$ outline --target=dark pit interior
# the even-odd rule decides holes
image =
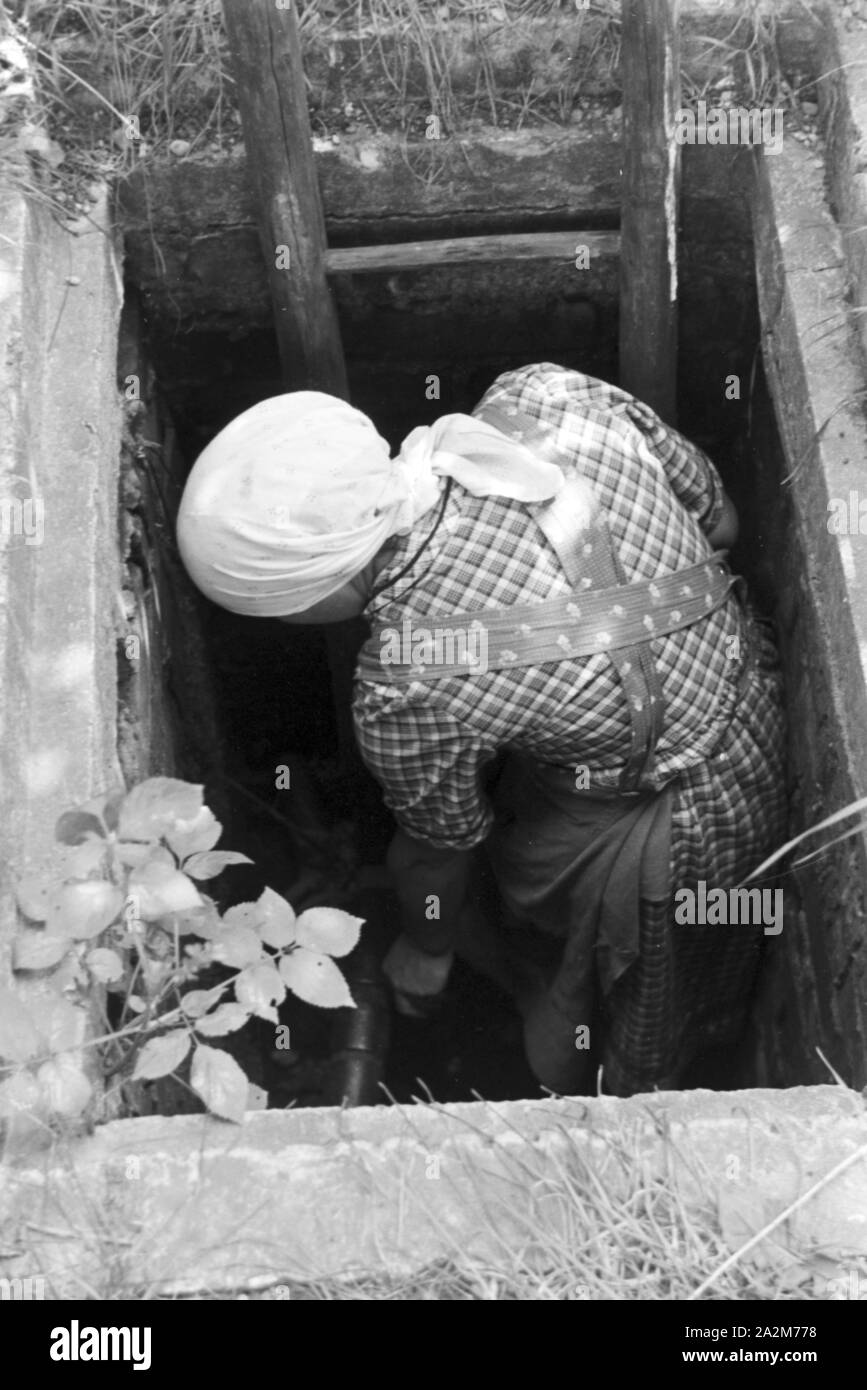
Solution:
[[[541,1093],[523,1059],[518,1017],[498,990],[458,962],[445,1015],[427,1026],[391,1018],[377,964],[396,928],[394,907],[381,866],[392,823],[347,734],[352,654],[363,635],[362,624],[350,625],[329,643],[323,630],[236,617],[194,597],[189,621],[200,624],[217,748],[203,749],[195,711],[181,689],[170,708],[181,726],[172,742],[181,751],[200,743],[198,755],[178,758],[187,775],[206,782],[207,797],[226,825],[222,844],[249,853],[257,868],[229,870],[219,885],[222,904],[250,899],[266,881],[300,907],[318,902],[345,907],[367,918],[361,946],[345,964],[362,1011],[325,1013],[288,998],[280,1018],[290,1026],[291,1050],[277,1053],[270,1025],[253,1023],[232,1044],[273,1106],[366,1103],[430,1094],[440,1101],[521,1098]],[[533,282],[520,266],[489,274],[468,304],[467,283],[454,276],[431,288],[421,272],[403,274],[377,317],[377,295],[368,293],[360,307],[349,284],[336,285],[354,403],[370,414],[394,447],[411,427],[452,410],[470,410],[498,371],[548,359],[616,382],[617,302],[609,287],[585,295],[575,275]],[[679,427],[713,456],[739,509],[742,534],[732,560],[766,614],[774,616],[779,605],[777,554],[787,528],[779,482],[784,466],[761,368],[750,228],[742,175],[729,164],[727,189],[696,165],[683,204]],[[238,320],[221,331],[174,322],[134,283],[128,287],[136,321],[128,330],[153,365],[161,412],[172,420],[178,444],[166,456],[177,489],[201,448],[235,414],[282,389],[274,337],[267,323]],[[793,1084],[808,1078],[784,1074],[763,1055],[760,1026],[734,1055],[703,1058],[685,1083],[725,1089],[754,1083]],[[177,686],[183,687],[183,628],[174,648]],[[432,372],[439,378],[439,399],[427,400],[426,385]],[[275,785],[280,767],[289,770],[289,787]]]

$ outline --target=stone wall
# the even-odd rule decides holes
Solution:
[[[82,1288],[110,1297],[141,1298],[143,1293],[209,1296],[281,1285],[298,1298],[315,1279],[404,1276],[445,1263],[469,1271],[521,1270],[531,1298],[623,1300],[666,1297],[664,1236],[670,1232],[670,1204],[677,1204],[692,1242],[688,1260],[676,1260],[696,1289],[711,1269],[711,1297],[766,1297],[769,1286],[784,1298],[858,1298],[848,1288],[867,1251],[863,1214],[867,1203],[867,1119],[852,1092],[828,1086],[777,1091],[663,1093],[626,1100],[599,1098],[250,1113],[240,1128],[201,1115],[116,1121],[80,1142],[12,1169],[0,1197],[0,1223],[40,1210],[26,1254],[0,1257],[0,1272],[8,1277],[42,1274],[49,1298],[80,1297]],[[792,1207],[760,1249],[739,1261],[734,1281],[714,1280],[725,1257]],[[641,1250],[632,1226],[654,1210],[655,1256],[641,1281],[626,1257]],[[622,1260],[610,1256],[620,1229]]]
[[[118,379],[123,395],[123,428],[120,456],[119,536],[123,569],[122,603],[125,626],[118,642],[118,753],[127,786],[159,773],[207,783],[207,802],[219,816],[223,801],[221,733],[211,665],[204,636],[203,599],[191,583],[176,551],[175,522],[185,471],[172,419],[160,394],[142,336],[136,295],[128,295],[120,323]]]
[[[118,320],[122,295],[118,246],[103,197],[89,216],[70,229],[60,226],[44,207],[11,195],[4,200],[0,241],[0,410],[0,497],[34,504],[43,514],[42,534],[24,535],[5,525],[0,546],[0,971],[8,968],[8,942],[14,921],[12,882],[22,874],[41,871],[50,857],[55,820],[63,810],[117,784],[115,635],[120,621],[120,570],[117,540],[117,470],[121,423],[115,380]]]
[[[789,146],[761,167],[756,189],[756,245],[764,356],[778,435],[760,401],[755,420],[757,543],[762,546],[761,573],[772,578],[786,674],[790,726],[789,755],[793,834],[867,793],[867,558],[862,537],[831,533],[829,503],[864,485],[867,431],[859,402],[864,390],[865,362],[850,306],[843,238],[823,197],[822,174],[802,149]],[[796,873],[802,906],[788,915],[784,934],[773,945],[757,1010],[763,1075],[777,1084],[828,1075],[817,1048],[850,1085],[863,1086],[867,1080],[867,955],[865,951],[867,859],[863,834],[844,840]],[[804,845],[805,855],[847,827],[838,827]]]

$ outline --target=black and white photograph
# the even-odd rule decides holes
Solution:
[[[575,1313],[602,1357],[636,1372],[719,1363],[824,1367],[857,1349],[857,1302],[867,1302],[867,0],[0,0],[0,1315],[33,1320],[21,1365],[44,1376],[217,1373],[245,1346],[249,1374],[276,1374],[294,1302],[555,1301],[613,1305]],[[215,1317],[213,1303],[285,1305]]]

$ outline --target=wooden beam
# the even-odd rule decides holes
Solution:
[[[579,248],[586,248],[590,263],[596,255],[608,257],[617,253],[620,238],[618,233],[573,231],[476,236],[329,250],[326,257],[326,273],[374,273],[388,271],[413,271],[427,268],[477,264],[504,266],[521,261],[543,261],[575,264]]]
[[[677,229],[681,151],[674,137],[675,114],[681,103],[678,25],[679,0],[622,0],[621,68],[623,96],[623,183],[620,278],[620,385],[652,407],[668,424],[676,423],[677,333]]]
[[[348,398],[348,385],[336,311],[326,276],[326,230],[315,166],[295,5],[280,8],[271,0],[221,0],[232,56],[249,170],[254,189],[259,237],[268,277],[285,389],[313,389]],[[358,767],[361,760],[354,741],[351,713],[351,674],[347,674],[352,648],[352,638],[342,625],[325,629],[341,761],[347,768]]]
[[[298,28],[294,6],[279,9],[273,0],[222,0],[226,29],[231,50],[249,170],[255,193],[259,236],[270,285],[280,357],[287,389],[317,389],[344,397],[349,393],[336,313],[327,283],[325,265],[326,241],[325,226],[314,161]]]

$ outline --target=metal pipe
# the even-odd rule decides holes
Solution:
[[[357,1008],[336,1010],[331,1037],[332,1053],[326,1076],[324,1094],[325,1104],[350,1106],[375,1105],[384,1098],[379,1083],[383,1080],[390,1035],[390,1001],[381,965],[382,951],[378,933],[369,922],[363,930],[360,943],[342,965]]]

